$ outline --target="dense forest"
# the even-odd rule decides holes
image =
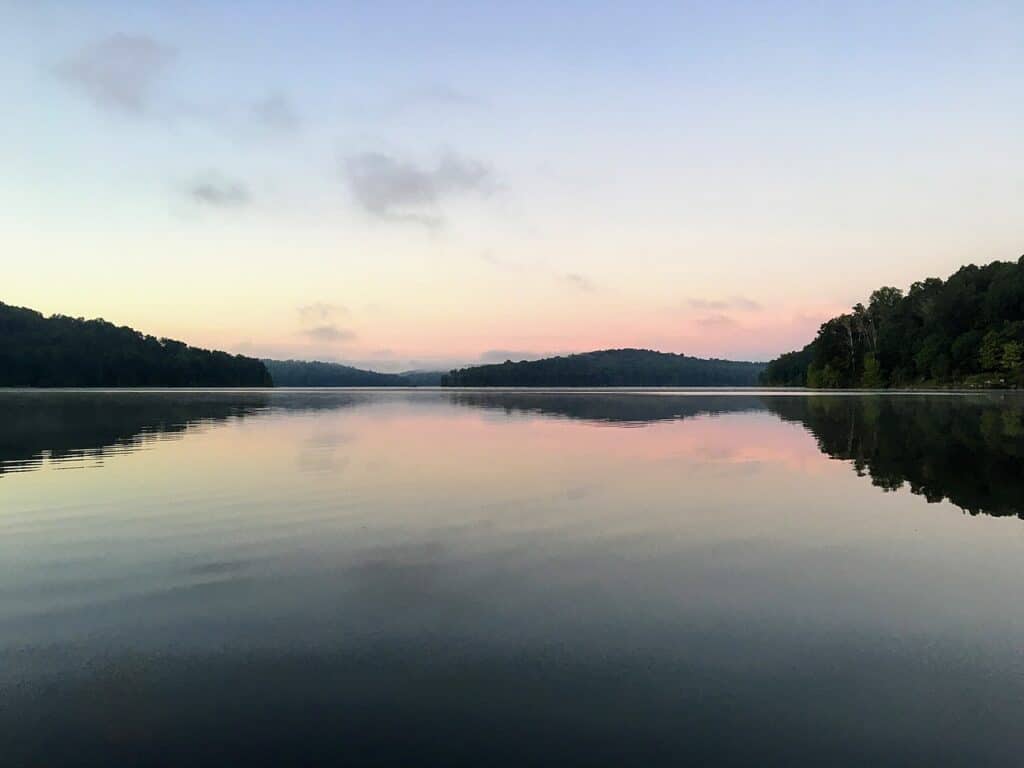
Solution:
[[[533,361],[525,361],[470,367],[452,371],[443,377],[441,386],[587,387],[628,386],[755,386],[765,364],[696,358],[684,355],[637,349],[617,349],[562,356]]]
[[[872,293],[867,306],[858,303],[850,312],[823,323],[815,339],[802,350],[785,354],[768,364],[762,376],[763,384],[831,388],[878,388],[923,385],[1024,386],[1024,256],[1015,262],[994,262],[982,267],[967,265],[944,281],[935,277],[913,284],[906,293],[894,287],[884,287]]]
[[[442,371],[416,370],[402,372],[398,375],[406,382],[405,386],[431,386],[436,387],[441,385],[442,378],[446,374]]]
[[[331,362],[287,360],[283,361],[266,359],[263,361],[270,373],[276,386],[289,387],[363,387],[412,386],[436,386],[440,384],[442,374],[438,372],[413,371],[395,374],[375,372]]]
[[[149,336],[127,327],[119,327],[102,320],[88,320],[57,315],[47,318],[35,311],[0,303],[0,387],[189,387],[270,387],[272,381],[266,367],[257,359],[191,347],[179,341]]]
[[[271,375],[276,386],[291,387],[347,387],[402,386],[406,383],[396,374],[380,373],[339,364],[319,361],[279,360],[264,359],[263,361]]]

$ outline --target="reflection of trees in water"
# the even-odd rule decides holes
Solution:
[[[933,502],[947,499],[969,513],[1024,517],[1024,397],[1012,394],[984,394],[964,396],[860,395],[794,396],[726,395],[691,395],[548,392],[454,392],[441,395],[442,401],[509,414],[520,413],[624,426],[710,415],[767,410],[784,420],[799,423],[814,435],[822,452],[833,458],[851,461],[858,472],[886,491],[908,484],[911,491]],[[301,393],[246,392],[104,393],[6,393],[0,396],[0,472],[38,467],[46,456],[56,459],[100,457],[112,452],[135,450],[153,440],[179,435],[194,427],[263,413],[330,411],[397,397],[426,405],[437,401],[432,393],[411,393],[384,395],[356,392],[313,391]]]
[[[814,435],[822,452],[833,458],[852,461],[858,474],[867,475],[882,490],[895,490],[907,483],[911,491],[933,502],[947,499],[969,513],[1024,517],[1024,397],[1012,394],[982,394],[965,396],[867,395],[790,396],[782,395],[632,395],[564,393],[473,393],[452,394],[451,400],[462,405],[620,424],[683,419],[700,415],[767,410],[787,421],[798,422]]]
[[[202,423],[220,422],[254,413],[262,407],[265,398],[222,394],[184,393],[172,396],[156,393],[25,393],[3,393],[0,400],[0,472],[38,467],[46,455],[55,460],[79,458],[98,458],[113,452],[134,450],[153,440],[174,436]]]
[[[449,395],[450,401],[460,405],[503,411],[507,414],[521,413],[563,417],[594,422],[604,422],[622,425],[683,419],[701,415],[764,410],[762,398],[755,395],[680,395],[644,393],[544,392],[460,392]]]
[[[317,392],[283,395],[265,392],[34,392],[0,393],[0,473],[38,468],[46,457],[59,461],[81,458],[99,458],[112,453],[136,450],[155,440],[171,438],[204,424],[220,423],[274,410],[303,411],[331,410],[351,406],[366,398],[356,393],[331,393]]]
[[[885,490],[895,490],[907,483],[911,491],[934,503],[946,499],[971,514],[1024,517],[1024,398],[1016,395],[924,396],[902,395],[867,395],[861,396],[781,397],[764,398],[767,408],[784,420],[800,422],[815,436],[822,452],[833,458],[852,461],[858,474],[870,476],[873,484]]]

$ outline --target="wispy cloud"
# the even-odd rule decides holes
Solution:
[[[484,164],[450,153],[443,156],[435,166],[428,168],[382,153],[362,153],[347,158],[343,164],[342,172],[356,203],[368,213],[379,218],[398,221],[409,221],[432,227],[439,226],[443,221],[439,211],[440,203],[447,198],[462,195],[487,195],[493,187],[493,174]]]
[[[297,310],[302,324],[307,325],[326,322],[339,315],[347,315],[349,312],[347,308],[341,305],[325,302],[319,301],[300,306]]]
[[[250,104],[249,113],[252,121],[256,127],[269,134],[281,136],[293,133],[300,127],[300,118],[290,98],[283,93],[277,92]]]
[[[358,335],[352,330],[338,325],[337,318],[349,315],[349,310],[340,304],[318,301],[297,307],[297,312],[302,329],[299,334],[313,341],[331,343],[340,343],[354,340]]]
[[[749,298],[738,295],[722,299],[715,299],[693,298],[687,300],[687,304],[690,308],[705,311],[713,310],[716,311],[731,310],[746,311],[759,311],[763,308],[761,304]]]
[[[473,107],[482,105],[482,100],[466,92],[447,84],[439,83],[433,83],[410,89],[399,95],[397,102],[400,106],[436,106]]]
[[[187,193],[192,200],[198,203],[215,207],[238,207],[247,204],[250,199],[249,191],[246,185],[241,182],[224,178],[212,173],[192,182],[187,189]]]
[[[751,311],[760,311],[764,308],[760,303],[751,299],[741,296],[732,297],[733,307],[737,309]]]
[[[596,284],[587,276],[579,273],[566,273],[559,276],[560,281],[564,284],[569,286],[574,289],[582,292],[591,293],[595,292],[597,288]]]
[[[336,343],[355,340],[356,336],[355,332],[349,329],[341,328],[332,323],[329,323],[305,329],[300,333],[308,338],[315,341],[332,343]]]
[[[487,103],[485,99],[447,83],[439,82],[431,82],[389,92],[378,92],[369,98],[363,99],[351,105],[352,111],[361,116],[382,119],[400,119],[406,117],[408,113],[420,112],[440,114],[455,111],[464,111],[486,107]]]
[[[233,103],[202,104],[181,93],[168,93],[161,86],[161,82],[180,56],[175,47],[145,35],[117,34],[91,43],[62,61],[53,69],[53,73],[73,90],[102,110],[137,117],[149,117],[172,122],[182,120],[205,125],[237,136],[266,137],[289,135],[296,132],[301,123],[298,113],[287,94],[278,91],[252,100],[239,99]]]
[[[59,78],[91,100],[97,107],[130,115],[143,115],[152,109],[157,83],[177,55],[175,49],[149,37],[120,34],[109,37],[87,46],[61,63],[55,70]]]
[[[695,320],[696,324],[705,328],[728,328],[737,326],[736,320],[726,314],[716,313],[703,316]]]

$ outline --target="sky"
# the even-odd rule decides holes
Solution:
[[[821,321],[866,298],[874,288],[950,274],[963,264],[1017,258],[1024,250],[1024,4],[1018,2],[515,2],[187,2],[0,0],[0,49],[5,50],[0,142],[0,301],[49,313],[98,318],[201,346],[260,356],[333,360],[385,370],[428,368],[626,346],[735,359],[768,359],[810,341]]]

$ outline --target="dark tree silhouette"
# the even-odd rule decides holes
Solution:
[[[0,387],[271,387],[272,380],[263,363],[257,359],[191,347],[179,341],[146,335],[127,327],[119,327],[100,319],[92,320],[55,315],[48,318],[33,310],[0,304]]]
[[[851,312],[829,320],[820,327],[816,338],[801,351],[788,353],[769,363],[762,376],[763,384],[839,388],[964,384],[976,386],[1024,386],[1024,256],[1016,262],[994,262],[983,267],[965,266],[945,281],[933,278],[912,285],[907,293],[888,286],[872,293],[868,306],[857,304]]]
[[[442,379],[442,386],[583,387],[629,386],[755,386],[765,364],[699,358],[639,349],[616,349],[549,358],[541,360],[478,366],[452,371]]]
[[[442,374],[438,372],[413,371],[395,374],[375,372],[332,362],[264,359],[264,363],[270,372],[276,386],[289,387],[339,387],[436,386],[440,384]]]

